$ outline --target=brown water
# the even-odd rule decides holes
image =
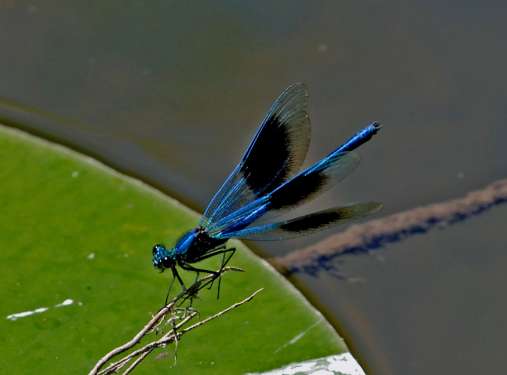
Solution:
[[[324,207],[357,200],[379,200],[385,204],[383,215],[458,196],[506,176],[507,103],[506,5],[501,1],[465,2],[408,1],[324,2],[215,2],[186,4],[166,1],[139,2],[29,3],[0,2],[0,120],[67,143],[164,189],[200,210],[240,157],[268,106],[283,88],[296,81],[305,81],[310,88],[313,137],[309,160],[315,161],[371,120],[384,123],[383,133],[361,150],[363,162],[354,175],[311,207]],[[507,310],[505,294],[507,260],[506,207],[499,207],[463,223],[402,242],[371,256],[341,258],[340,271],[363,282],[343,282],[323,273],[317,278],[299,276],[294,280],[325,310],[371,374],[458,374],[501,373],[504,368],[503,351]],[[275,255],[310,244],[322,235],[302,240],[258,245],[264,251]]]

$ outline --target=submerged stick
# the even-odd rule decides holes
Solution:
[[[281,257],[271,258],[270,262],[281,272],[287,275],[301,272],[314,275],[323,270],[333,270],[334,268],[331,262],[334,258],[347,254],[359,253],[373,251],[390,243],[399,242],[412,236],[425,233],[436,228],[441,228],[461,222],[469,218],[483,213],[496,206],[507,202],[507,179],[502,179],[488,185],[482,189],[470,192],[463,197],[412,209],[361,224],[354,225],[342,232],[331,236],[315,244]]]

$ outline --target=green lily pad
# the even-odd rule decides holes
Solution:
[[[169,273],[156,273],[151,264],[151,248],[154,243],[161,242],[170,245],[186,230],[196,225],[198,215],[143,183],[118,173],[90,158],[13,129],[0,127],[0,251],[1,276],[0,373],[87,373],[102,355],[132,337],[162,304],[170,278]],[[222,281],[221,298],[216,301],[216,289],[204,291],[194,305],[204,317],[244,298],[259,288],[265,288],[253,301],[184,336],[178,346],[178,360],[175,366],[171,348],[165,349],[169,355],[151,357],[137,369],[139,373],[207,373],[226,374],[264,371],[290,363],[345,352],[346,348],[342,340],[319,313],[287,282],[266,263],[254,255],[241,243],[233,243],[239,250],[229,264],[246,269],[244,273],[227,273]],[[11,314],[28,311],[25,317]],[[193,275],[186,274],[186,281],[193,279]]]

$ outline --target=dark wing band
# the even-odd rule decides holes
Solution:
[[[308,94],[305,84],[298,83],[291,86],[284,91],[272,105],[242,159],[210,202],[204,214],[200,225],[207,228],[241,207],[267,193],[285,181],[299,170],[306,156],[309,146],[311,131],[308,113]]]

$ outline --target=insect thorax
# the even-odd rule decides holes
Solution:
[[[190,263],[198,261],[201,256],[213,249],[225,243],[227,240],[213,238],[208,235],[207,231],[199,227],[188,232],[182,236],[175,246],[176,257]]]

